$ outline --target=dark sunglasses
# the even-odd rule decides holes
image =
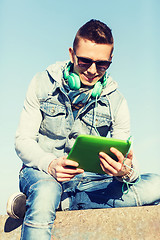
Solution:
[[[95,61],[91,60],[93,59],[88,58],[80,57],[76,55],[76,52],[75,54],[78,60],[78,65],[81,69],[82,68],[88,69],[94,62],[96,65],[96,67],[98,71],[106,71],[109,67],[112,62],[113,61],[101,61],[103,60]]]

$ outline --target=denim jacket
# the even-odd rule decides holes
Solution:
[[[49,164],[52,160],[65,155],[68,154],[79,134],[84,134],[97,135],[97,130],[101,136],[110,136],[112,137],[126,140],[130,135],[130,119],[127,104],[125,99],[117,89],[117,84],[110,76],[106,85],[97,101],[97,106],[95,109],[95,99],[91,99],[85,107],[80,110],[76,118],[74,120],[70,101],[62,85],[63,71],[67,63],[68,62],[58,62],[48,67],[46,71],[36,74],[29,86],[21,115],[19,126],[16,133],[16,151],[18,155],[22,160],[24,164],[31,167],[35,167],[39,169],[47,172]]]

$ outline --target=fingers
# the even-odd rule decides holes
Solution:
[[[78,168],[78,164],[79,165],[77,162],[70,160],[69,160],[64,157],[65,158],[60,159],[62,160],[58,162],[57,172],[58,171],[59,171],[63,173],[73,174],[77,174],[82,172],[83,170]]]
[[[77,162],[67,159],[66,160],[65,156],[59,164],[63,166],[63,167],[70,166],[77,168],[79,164]]]
[[[127,158],[131,159],[132,161],[133,157],[133,150],[131,149],[127,156]]]
[[[57,170],[56,174],[56,178],[59,182],[68,181],[72,179],[72,178],[78,174],[80,174],[84,172],[84,170],[82,169],[76,168],[78,169],[74,170],[72,169],[67,172],[63,171],[65,172],[62,171],[58,172]]]
[[[115,154],[119,161],[120,162],[122,163],[124,159],[124,157],[122,153],[118,150],[115,148],[111,147],[110,150],[113,154]]]
[[[61,157],[58,159],[53,160],[49,166],[49,173],[59,181],[61,182],[64,181],[68,181],[76,175],[84,172],[84,170],[79,168],[78,167],[78,163],[74,161],[67,159],[66,160],[66,156],[62,157]]]
[[[106,173],[111,176],[113,176],[117,175],[121,168],[121,166],[122,164],[118,162],[117,162],[110,157],[106,154],[102,152],[100,152],[99,155],[100,163],[102,170]]]
[[[110,156],[103,152],[100,152],[99,155],[100,163],[102,170],[106,173],[111,176],[122,176],[128,172],[129,168],[125,166],[129,165],[130,167],[133,156],[133,152],[131,150],[130,153],[128,155],[127,159],[124,158],[123,154],[119,151],[116,149],[112,147],[110,150],[113,154],[115,154],[118,159],[118,162],[117,162],[110,157]],[[124,164],[124,159],[125,159],[125,163]]]
[[[76,169],[76,171],[75,169],[73,173],[60,172],[56,172],[56,178],[59,182],[68,181],[72,179],[72,178],[78,174],[82,173],[85,171],[81,169]]]
[[[115,154],[120,162],[123,162],[124,158],[124,156],[120,151],[115,148],[111,147],[113,148],[110,148],[110,151]],[[127,155],[127,158],[131,159],[132,161],[133,157],[133,150],[131,149]]]
[[[80,173],[84,172],[84,170],[79,168],[70,168],[70,166],[66,167],[63,167],[57,168],[57,172],[65,174],[69,176],[70,175],[80,174]]]

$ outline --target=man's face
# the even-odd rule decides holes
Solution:
[[[75,51],[71,48],[69,50],[70,57],[71,61],[74,65],[74,72],[78,74],[82,83],[85,85],[89,86],[93,86],[98,80],[102,78],[102,77],[105,73],[106,70],[103,70],[103,68],[100,69],[97,67],[95,62],[91,63],[88,68],[84,67],[83,67],[79,64],[78,66],[78,57],[80,57],[90,59],[94,61],[111,61],[112,57],[112,53],[113,45],[111,44],[98,44],[89,40],[88,40],[81,38],[77,47]]]

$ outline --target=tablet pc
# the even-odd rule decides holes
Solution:
[[[79,163],[79,168],[81,168],[85,170],[85,171],[97,173],[101,174],[105,174],[103,170],[101,169],[99,157],[98,158],[99,152],[104,152],[108,154],[111,158],[117,161],[119,161],[118,160],[115,155],[111,152],[110,153],[110,148],[113,147],[117,149],[125,156],[129,149],[131,144],[131,142],[127,140],[128,141],[118,139],[102,137],[101,136],[85,135],[79,135],[76,140],[67,158],[68,159],[73,160]]]

